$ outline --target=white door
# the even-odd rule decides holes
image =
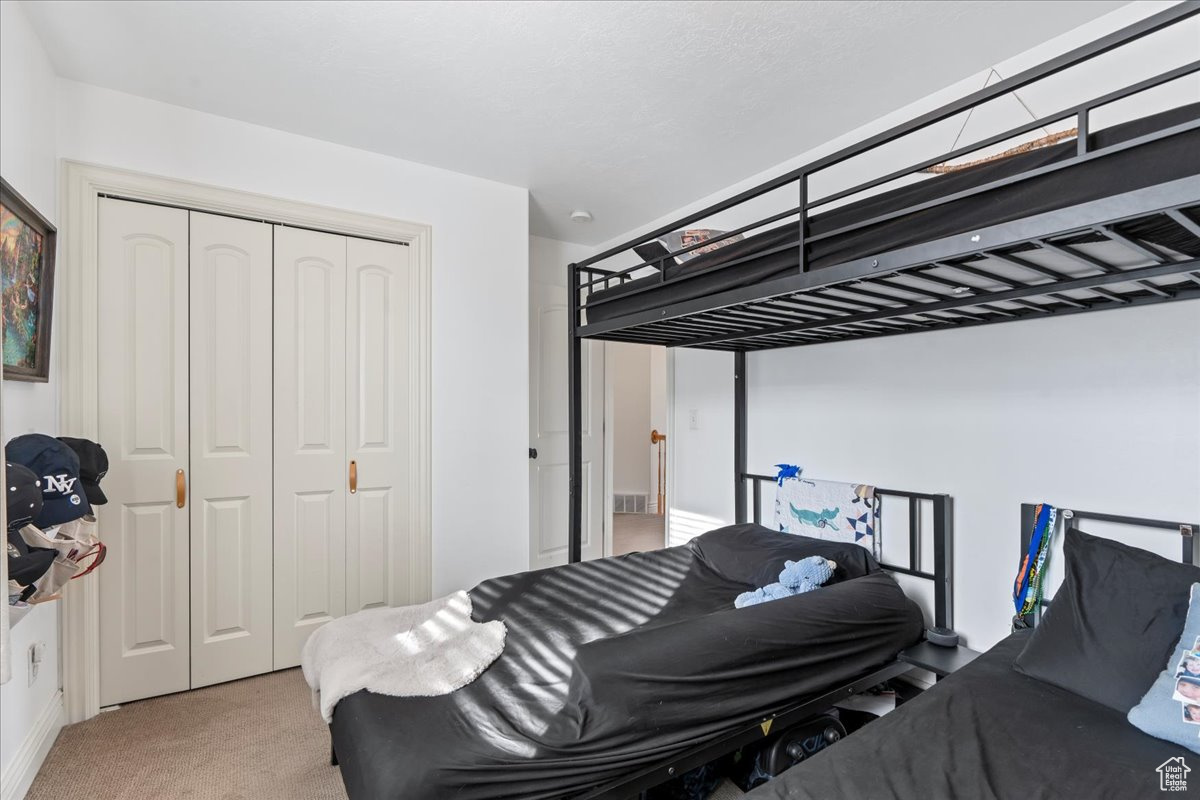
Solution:
[[[532,274],[530,298],[530,445],[538,455],[530,460],[530,570],[567,563],[569,479],[568,460],[568,390],[567,354],[569,339],[565,266],[551,274]],[[603,343],[584,342],[582,349],[582,450],[583,522],[582,555],[585,560],[603,557]]]
[[[190,479],[192,688],[272,670],[272,226],[266,223],[190,212],[190,324],[191,472]]]
[[[104,198],[99,201],[98,288],[100,379],[98,390],[99,438],[111,461],[104,487],[110,502],[98,510],[99,529],[108,547],[107,559],[99,574],[100,612],[100,703],[107,705],[189,689],[189,557],[188,512],[177,495],[177,479],[185,479],[188,466],[188,211]]]
[[[275,226],[274,396],[275,470],[274,505],[274,665],[277,670],[298,665],[304,641],[314,628],[345,613],[346,540],[345,523],[349,475],[346,442],[345,384],[346,326],[346,237],[289,227]]]
[[[410,498],[409,443],[416,439],[408,429],[409,413],[410,267],[408,246],[351,238],[346,240],[347,273],[345,366],[347,454],[356,478],[346,505],[346,613],[381,606],[409,604],[417,599],[410,596],[409,557],[412,535],[409,525]]]

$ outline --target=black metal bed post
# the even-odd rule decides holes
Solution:
[[[570,312],[569,322],[568,369],[569,396],[568,401],[569,423],[569,472],[568,563],[580,562],[582,558],[582,502],[581,487],[582,457],[581,448],[582,428],[581,424],[582,384],[581,364],[582,342],[578,335],[580,298],[579,293],[579,266],[573,263],[569,267],[570,274],[568,287]]]
[[[943,495],[933,506],[934,541],[934,573],[936,577],[934,618],[936,631],[953,631],[953,521],[952,498],[948,495]]]
[[[746,354],[743,350],[734,353],[734,460],[735,522],[744,523],[748,521],[745,485],[743,481],[747,471],[747,398],[746,375]]]

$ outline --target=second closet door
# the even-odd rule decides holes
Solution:
[[[297,665],[307,635],[328,620],[364,608],[412,603],[410,576],[410,477],[407,465],[413,435],[408,428],[411,257],[406,246],[277,226],[275,233],[275,669]]]
[[[347,349],[346,364],[347,456],[354,464],[357,482],[347,506],[346,612],[350,613],[367,608],[410,603],[408,574],[409,530],[408,520],[409,500],[408,448],[413,438],[408,430],[409,366],[409,248],[401,245],[350,238],[347,242]]]
[[[272,670],[272,228],[269,224],[194,212],[190,213],[190,448],[191,654],[191,684],[193,688]]]
[[[297,666],[304,641],[318,626],[345,613],[345,519],[349,474],[345,440],[346,238],[295,228],[275,228],[275,543],[274,668]]]

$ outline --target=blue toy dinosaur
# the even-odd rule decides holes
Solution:
[[[825,509],[818,513],[814,511],[798,509],[793,505],[789,503],[791,513],[801,524],[819,528],[830,528],[835,531],[839,530],[832,522],[838,515],[840,508],[829,509]]]
[[[803,470],[800,466],[785,464],[775,464],[778,471],[776,478],[778,485],[782,486],[785,479],[799,478]]]

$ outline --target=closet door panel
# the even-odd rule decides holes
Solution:
[[[222,216],[190,212],[190,324],[191,478],[190,483],[192,688],[272,670],[272,373],[272,227],[268,224]]]
[[[274,404],[275,456],[274,667],[280,669],[297,665],[304,642],[314,628],[345,613],[346,555],[345,522],[348,473],[345,436],[346,238],[294,228],[275,227],[275,325]]]
[[[189,533],[187,509],[177,507],[176,472],[188,468],[188,215],[186,211],[105,198],[99,200],[98,283],[100,382],[97,391],[100,442],[107,450],[111,466],[103,484],[110,503],[98,509],[99,529],[109,549],[104,568],[98,571],[100,602],[100,703],[105,706],[189,688]]]
[[[410,290],[409,249],[402,245],[350,238],[347,242],[347,310],[346,393],[348,457],[356,463],[358,489],[349,497],[347,515],[347,611],[413,602],[408,575],[410,536],[408,525],[410,501],[408,449],[413,438],[408,430]]]

